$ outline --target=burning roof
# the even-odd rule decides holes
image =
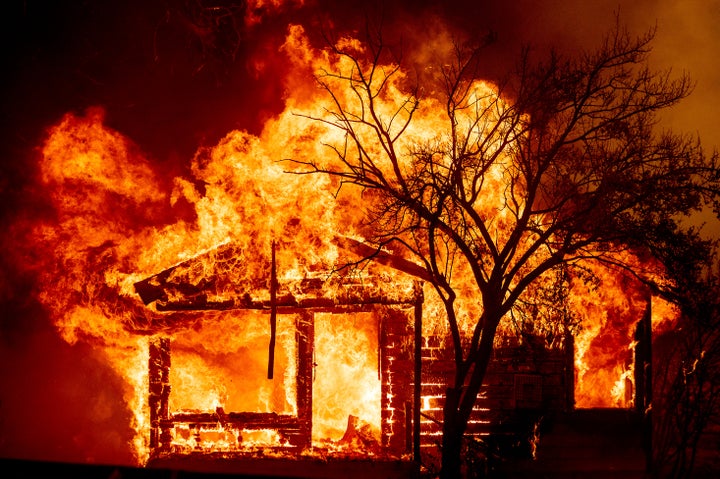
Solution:
[[[420,293],[417,285],[410,276],[397,274],[374,266],[358,270],[349,266],[337,271],[319,266],[308,268],[303,275],[285,274],[279,270],[275,260],[275,242],[271,252],[248,251],[231,242],[227,242],[135,283],[134,289],[147,307],[154,303],[155,314],[143,317],[130,328],[150,332],[166,328],[193,315],[171,313],[244,309],[265,310],[280,309],[288,311],[310,308],[318,310],[348,307],[356,308],[376,304],[415,304]],[[379,260],[418,275],[424,274],[420,268],[408,261],[350,239],[344,239],[341,244],[358,250],[376,253]],[[246,264],[250,261],[254,262],[252,270],[266,269],[266,276],[248,276]]]

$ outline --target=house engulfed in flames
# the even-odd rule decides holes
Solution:
[[[231,242],[135,283],[135,289],[150,313],[132,325],[135,333],[150,336],[149,364],[150,464],[166,464],[181,460],[229,460],[252,457],[327,457],[414,460],[416,464],[436,460],[440,441],[444,392],[453,374],[452,352],[445,337],[423,335],[424,296],[420,269],[401,258],[380,256],[362,271],[350,269],[332,272],[320,270],[297,278],[286,275],[275,261],[275,247],[265,255],[240,250]],[[468,428],[468,435],[513,438],[532,448],[532,421],[544,414],[574,409],[575,366],[573,341],[570,334],[552,348],[543,342],[506,337],[496,350]],[[341,245],[361,256],[368,253],[361,243],[345,239]],[[253,271],[266,271],[265,276],[251,277],[243,273],[251,260]]]
[[[336,374],[329,380],[339,385],[354,385],[357,391],[331,390],[337,404],[356,401],[355,414],[344,417],[348,427],[335,448],[375,454],[385,451],[399,456],[406,446],[404,427],[412,395],[411,376],[406,369],[413,359],[404,337],[412,333],[413,318],[420,314],[422,292],[414,282],[388,285],[386,277],[371,275],[329,275],[322,271],[313,276],[279,281],[274,252],[267,268],[269,276],[246,284],[230,284],[225,282],[235,268],[242,268],[241,255],[231,243],[200,257],[190,260],[137,283],[136,289],[146,305],[155,302],[157,314],[143,332],[152,334],[149,364],[150,445],[154,456],[203,452],[245,453],[261,448],[266,454],[273,450],[283,454],[306,452],[322,434],[332,435],[332,425],[323,424],[325,431],[313,430],[313,415],[321,415],[314,392],[319,363],[331,360],[334,364],[323,364],[324,370]],[[201,362],[213,363],[213,356],[222,356],[220,379],[236,384],[237,388],[222,386],[224,397],[211,399],[204,409],[191,398],[174,401],[175,386],[172,382],[176,352],[200,347],[189,354]],[[318,321],[324,323],[328,346],[340,348],[333,354],[343,356],[341,364],[331,353],[320,358],[316,330]],[[351,319],[348,333],[355,337],[348,342],[326,330],[334,323],[346,323]],[[201,339],[205,330],[210,330],[226,351],[208,351],[212,348]],[[197,267],[213,255],[212,264],[225,270],[207,277]],[[368,364],[373,362],[379,391],[373,391],[373,384],[362,384]],[[373,410],[382,411],[381,439],[376,437],[371,418]],[[176,332],[188,328],[190,333],[184,340]],[[369,397],[378,400],[376,406],[363,404]],[[349,378],[342,378],[344,367],[352,369]],[[171,407],[189,400],[190,407]],[[349,351],[345,348],[359,345],[360,351]],[[368,359],[369,345],[377,349]],[[217,400],[231,402],[232,410]],[[192,395],[191,387],[182,392]]]

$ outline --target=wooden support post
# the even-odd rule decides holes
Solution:
[[[161,421],[169,419],[169,400],[170,388],[169,379],[170,357],[170,347],[168,338],[152,338],[149,345],[149,396],[148,400],[150,412],[150,449],[163,449],[169,447],[170,433],[167,428],[161,426]]]
[[[271,259],[271,274],[269,290],[270,288],[270,305],[271,309],[270,314],[270,337],[269,346],[268,369],[267,375],[268,379],[273,379],[274,373],[274,362],[276,335],[277,313],[277,302],[276,298],[277,292],[276,253],[275,254],[276,245],[275,240],[272,242]]]
[[[389,312],[387,307],[378,309],[378,350],[379,354],[378,367],[380,373],[381,393],[380,401],[381,413],[381,446],[387,449],[390,445],[390,441],[393,430],[391,423],[393,419],[390,399],[392,391],[391,392],[392,379],[390,370],[391,362],[386,360],[388,353],[388,334],[387,330],[391,323],[388,317]]]
[[[414,325],[421,323],[422,301],[421,296],[417,296],[411,310],[406,304],[403,308],[387,306],[378,311],[382,318],[379,347],[382,351],[381,404],[381,445],[391,454],[415,453],[419,456],[419,446],[420,426],[419,416],[421,400],[420,395],[420,381],[416,362],[419,358],[412,342],[406,340],[412,338]],[[421,325],[416,331],[421,335]],[[421,340],[416,343],[421,346]]]
[[[296,383],[297,411],[300,433],[300,439],[297,445],[302,448],[309,448],[312,440],[313,378],[314,372],[314,313],[310,311],[302,311],[297,315],[296,324],[297,352],[297,374]]]
[[[424,298],[423,299],[422,285],[417,281],[415,285],[416,291],[416,301],[414,307],[414,371],[413,410],[413,459],[418,466],[421,462],[421,443],[421,430],[420,426],[422,373],[422,309]]]

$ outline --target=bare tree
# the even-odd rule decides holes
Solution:
[[[345,187],[358,187],[374,201],[366,216],[373,234],[366,239],[379,249],[389,247],[407,252],[423,269],[443,303],[454,348],[455,374],[446,391],[443,425],[441,478],[459,477],[463,436],[491,357],[498,325],[515,307],[531,285],[561,267],[573,270],[589,259],[628,268],[618,253],[630,247],[646,247],[641,238],[660,227],[679,230],[681,218],[715,199],[719,188],[716,164],[705,156],[696,138],[658,131],[657,113],[689,95],[693,86],[686,75],[673,80],[667,72],[652,72],[646,65],[654,31],[636,38],[616,26],[597,49],[568,59],[554,53],[538,62],[525,50],[514,73],[493,89],[481,83],[481,54],[485,45],[455,46],[453,59],[412,83],[401,70],[401,61],[383,41],[381,34],[373,33],[362,46],[342,41],[330,47],[338,69],[318,73],[317,82],[330,95],[325,114],[307,115],[342,132],[345,142],[329,145],[334,153],[333,162],[291,160],[306,173],[330,174]],[[444,105],[444,124],[422,139],[413,130],[428,104],[439,101]],[[470,331],[462,329],[458,307],[468,293],[480,311]],[[474,279],[471,294],[457,282],[462,269]]]

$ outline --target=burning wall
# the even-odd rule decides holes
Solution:
[[[388,283],[386,278],[370,275],[330,276],[324,270],[299,278],[278,280],[274,243],[267,277],[242,281],[245,270],[258,267],[236,259],[239,253],[235,245],[227,245],[187,261],[136,283],[135,288],[155,312],[128,325],[141,334],[152,334],[149,362],[150,454],[154,460],[179,454],[208,453],[236,454],[262,450],[264,455],[275,451],[281,455],[306,453],[310,448],[344,454],[401,454],[407,447],[405,435],[394,430],[405,426],[406,403],[409,399],[408,375],[398,373],[392,364],[408,354],[392,331],[400,330],[408,335],[409,316],[401,310],[420,308],[418,286],[407,282]],[[264,255],[255,251],[254,259],[262,264]]]

